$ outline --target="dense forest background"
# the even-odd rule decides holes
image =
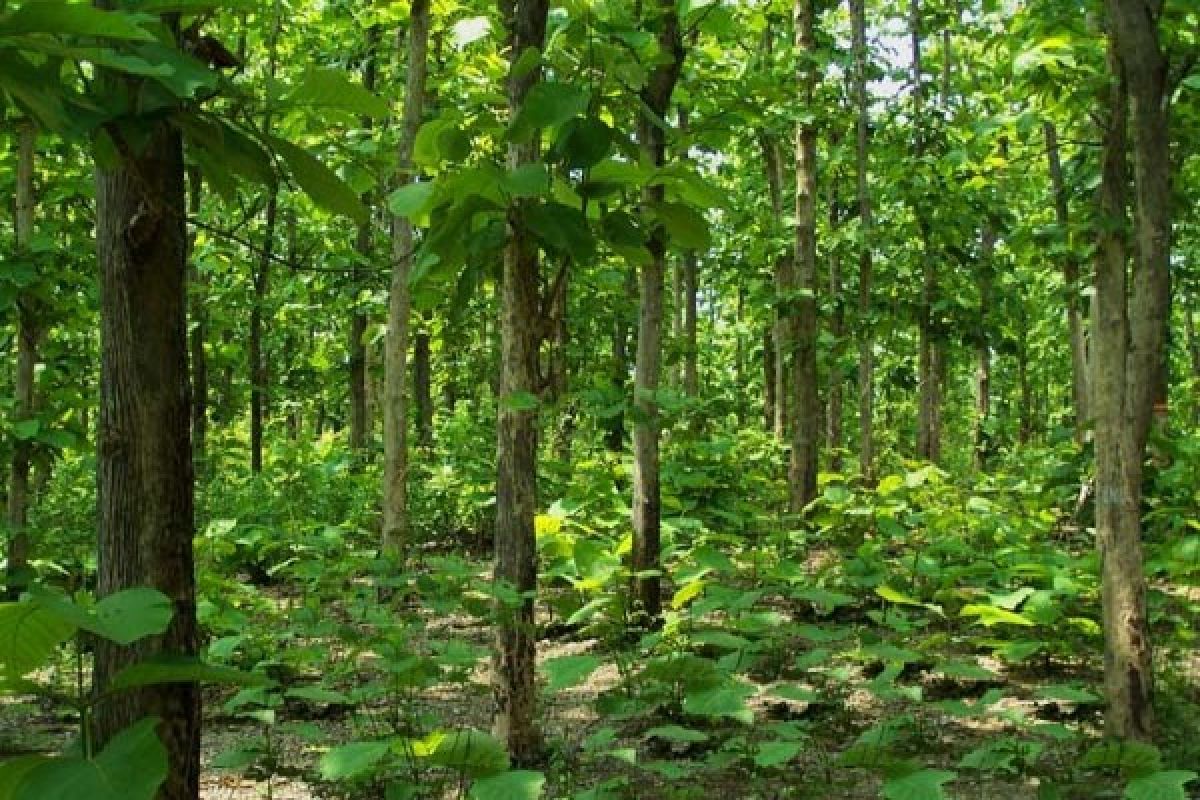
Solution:
[[[1192,0],[416,0],[372,3],[347,0],[0,0],[0,348],[0,496],[6,545],[0,609],[0,800],[370,797],[399,798],[1102,798],[1186,800],[1200,761],[1200,397],[1199,274],[1200,10]]]

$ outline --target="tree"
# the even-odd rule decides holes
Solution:
[[[866,39],[865,0],[849,0],[852,22],[852,37],[855,62],[854,77],[854,97],[856,109],[856,174],[859,222],[858,372],[859,454],[860,471],[866,484],[872,485],[874,477],[874,379],[875,343],[872,333],[873,219],[870,189],[870,127],[868,91],[867,87],[869,56]]]
[[[516,764],[529,764],[541,753],[541,734],[537,727],[535,670],[536,634],[532,593],[536,590],[537,571],[534,521],[537,501],[537,415],[536,398],[540,334],[540,266],[538,245],[528,228],[528,200],[516,199],[507,208],[507,227],[503,261],[500,321],[502,339],[498,412],[495,559],[498,619],[493,664],[493,690],[496,702],[494,729]],[[504,0],[502,6],[511,65],[507,85],[510,114],[515,120],[521,114],[530,91],[540,81],[540,66],[521,66],[543,48],[548,14],[548,0]],[[523,141],[513,141],[508,148],[508,167],[511,172],[537,161],[539,148],[536,133]]]
[[[650,257],[641,265],[639,276],[639,319],[635,368],[633,452],[634,456],[632,517],[634,530],[632,564],[637,612],[652,621],[661,614],[660,542],[661,538],[660,437],[659,405],[656,395],[659,390],[662,356],[663,299],[668,235],[661,222],[651,226],[645,244]],[[672,0],[660,0],[650,8],[661,55],[658,63],[650,69],[640,95],[644,107],[637,116],[637,137],[643,160],[654,167],[662,167],[666,159],[666,130],[664,125],[674,89],[682,69],[685,53],[678,14]],[[657,184],[644,188],[642,202],[646,212],[652,212],[665,202],[665,186]]]
[[[166,633],[127,647],[100,638],[95,645],[94,685],[101,699],[96,706],[94,737],[98,750],[124,729],[147,716],[159,717],[158,734],[168,752],[169,774],[159,793],[160,800],[193,800],[198,797],[200,762],[200,694],[196,683],[157,685],[105,696],[114,677],[124,668],[155,654],[194,655],[198,648],[193,547],[193,472],[190,430],[186,303],[187,247],[182,134],[163,117],[151,122],[144,141],[135,147],[126,137],[127,130],[114,122],[105,128],[118,154],[113,164],[101,159],[96,168],[97,249],[100,267],[102,339],[101,396],[97,450],[99,537],[98,594],[103,597],[130,587],[150,586],[171,599],[174,615]],[[143,83],[139,79],[107,74],[103,91],[111,103],[136,95]],[[165,16],[164,23],[177,34],[178,19]]]

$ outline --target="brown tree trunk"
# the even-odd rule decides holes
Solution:
[[[841,361],[844,348],[845,316],[844,290],[841,271],[841,253],[835,245],[829,252],[829,289],[833,307],[830,319],[830,332],[834,343],[830,357],[826,419],[826,439],[830,454],[830,469],[834,472],[840,472],[843,467],[842,442],[843,436],[843,394],[844,384],[841,367]],[[838,206],[837,177],[833,176],[828,185],[830,231],[835,232],[841,223],[841,215]]]
[[[793,251],[777,256],[774,267],[774,318],[770,351],[773,356],[773,368],[771,393],[773,414],[772,425],[776,437],[781,441],[787,441],[790,436],[793,399],[790,390],[792,365],[796,283],[796,271]],[[769,197],[773,216],[772,226],[783,227],[783,165],[778,141],[765,131],[760,131],[759,136],[763,152]]]
[[[817,133],[814,121],[806,121],[798,126],[796,134],[796,207],[795,256],[797,286],[801,295],[795,302],[793,372],[795,407],[789,475],[789,505],[792,513],[799,513],[816,497],[820,410],[817,363],[817,339],[818,333],[816,241]],[[796,46],[801,58],[797,79],[800,96],[807,108],[812,106],[818,75],[811,59],[816,58],[815,11],[813,0],[796,0],[794,11],[796,26]]]
[[[633,473],[633,541],[632,564],[635,585],[634,602],[637,612],[649,620],[657,620],[661,613],[660,541],[661,533],[660,461],[659,447],[660,431],[659,408],[655,397],[660,387],[662,351],[663,298],[667,243],[665,230],[657,223],[649,234],[646,245],[652,257],[641,268],[639,279],[639,320],[635,374],[634,405],[636,412],[633,435],[634,462]],[[670,0],[660,0],[654,6],[661,59],[651,72],[640,95],[647,110],[637,116],[637,137],[646,161],[660,168],[666,161],[666,134],[661,125],[666,116],[685,55],[676,5]],[[660,184],[643,190],[643,205],[650,210],[665,200],[664,187]]]
[[[208,328],[207,301],[208,279],[206,274],[200,270],[195,262],[193,250],[195,234],[188,239],[189,267],[189,343],[192,389],[192,404],[191,415],[193,455],[197,472],[203,474],[206,461],[206,445],[208,421],[208,366],[205,345]],[[187,175],[190,211],[192,217],[198,217],[201,211],[202,185],[198,171],[192,170]]]
[[[114,676],[126,666],[153,655],[195,656],[198,644],[193,555],[193,477],[187,349],[186,286],[187,262],[183,149],[180,134],[165,122],[156,122],[134,153],[117,128],[113,132],[122,154],[115,167],[96,166],[96,207],[101,313],[101,398],[97,455],[99,532],[98,595],[103,597],[127,588],[149,586],[172,599],[174,615],[166,633],[124,648],[104,639],[96,639],[94,666],[95,692],[94,749],[101,749],[116,733],[148,715],[162,719],[157,731],[168,752],[168,777],[157,795],[162,800],[194,800],[198,797],[200,762],[200,694],[196,684],[168,684],[105,695]],[[113,86],[135,96],[139,83],[106,76]]]
[[[763,356],[763,376],[764,390],[763,401],[764,429],[769,432],[775,433],[777,405],[777,359],[775,349],[775,327],[772,323],[764,332],[762,352]]]
[[[919,256],[922,276],[919,312],[919,344],[918,367],[919,399],[917,449],[918,458],[937,463],[940,456],[939,415],[940,403],[940,361],[934,327],[934,309],[938,292],[936,264],[932,254],[928,226],[923,209],[918,207],[917,212],[922,244]],[[914,127],[916,131],[914,149],[918,162],[925,154],[924,108],[925,98],[922,71],[921,37],[922,33],[922,15],[920,0],[910,0],[910,30],[912,57],[913,101]],[[919,197],[918,204],[924,203],[924,199]]]
[[[349,447],[361,458],[368,440],[370,424],[368,393],[367,344],[365,340],[367,329],[367,318],[361,299],[362,279],[360,265],[371,262],[373,247],[373,221],[369,213],[367,218],[358,224],[355,243],[356,260],[350,283],[353,296],[348,346],[350,418]],[[362,71],[362,86],[372,93],[376,85],[378,49],[380,36],[379,26],[372,26],[367,33],[367,50]],[[363,116],[359,122],[367,132],[371,130],[373,122],[370,116]],[[367,192],[362,196],[363,204],[369,210],[372,206],[372,192]]]
[[[432,349],[432,342],[429,327],[432,323],[431,316],[427,313],[423,315],[421,327],[414,338],[413,369],[413,389],[416,408],[418,443],[421,447],[433,447]]]
[[[1044,133],[1057,223],[1066,252],[1064,256],[1063,265],[1072,371],[1072,396],[1076,441],[1082,442],[1091,419],[1089,398],[1086,332],[1082,308],[1079,263],[1071,246],[1071,241],[1068,193],[1063,175],[1057,131],[1052,121],[1047,120],[1044,124]]]
[[[30,473],[33,442],[29,437],[18,437],[14,439],[9,479],[7,510],[8,536],[6,588],[9,599],[15,599],[26,582],[31,545],[27,524],[30,501]],[[14,394],[13,423],[35,417],[35,373],[40,335],[39,324],[34,306],[36,301],[32,293],[21,292],[17,299],[17,354]],[[33,234],[35,209],[34,180],[36,129],[31,121],[25,120],[19,123],[16,192],[15,247],[18,257],[28,254]]]
[[[414,232],[411,220],[396,216],[392,221],[393,252],[384,358],[384,458],[382,548],[385,553],[404,559],[408,545],[407,480],[408,455],[407,410],[407,356],[411,300],[408,282],[414,261]],[[414,181],[412,154],[424,111],[430,24],[430,0],[415,0],[411,3],[407,58],[408,62],[403,119],[397,151],[397,182],[400,186]]]
[[[989,221],[984,226],[982,234],[979,279],[981,301],[979,331],[976,343],[975,411],[973,438],[973,465],[977,471],[985,470],[991,449],[989,426],[991,411],[991,356],[990,323],[992,312],[993,277],[994,273],[993,260],[997,236],[993,224]]]
[[[696,253],[690,251],[684,255],[682,263],[683,271],[683,387],[684,392],[688,397],[697,398],[699,394],[697,303],[698,299],[698,259]]]
[[[493,731],[504,742],[514,763],[526,766],[538,758],[543,743],[536,721],[536,629],[533,596],[537,582],[537,558],[534,522],[537,502],[537,410],[511,401],[519,395],[536,395],[540,338],[540,251],[525,222],[527,200],[517,200],[509,206],[501,292],[501,361],[498,406],[495,554],[494,581],[506,590],[498,598],[492,686],[496,704]],[[549,0],[502,0],[510,57],[515,65],[529,47],[540,50],[544,42]],[[541,79],[540,67],[520,72],[510,72],[507,89],[511,116],[520,114],[530,89]],[[539,147],[536,138],[528,143],[509,143],[508,164],[510,171],[537,160]]]
[[[1160,46],[1157,22],[1162,10],[1162,0],[1109,0],[1110,62],[1114,76],[1104,139],[1104,168],[1102,174],[1100,252],[1096,292],[1097,310],[1094,367],[1096,430],[1096,529],[1101,562],[1108,734],[1119,738],[1148,740],[1153,734],[1152,648],[1149,638],[1141,533],[1141,487],[1147,435],[1166,375],[1166,330],[1170,299],[1169,269],[1171,212],[1166,60]],[[1134,269],[1131,293],[1127,274],[1128,244],[1125,237],[1128,177],[1126,119],[1132,117],[1135,203]]]
[[[866,37],[865,0],[850,0],[853,46],[855,58],[854,91],[856,110],[856,173],[860,228],[858,321],[859,463],[864,482],[869,486],[874,484],[874,340],[871,316],[873,269],[872,249],[873,231],[873,216],[869,183],[869,158],[870,136],[869,104],[867,88],[868,53]]]

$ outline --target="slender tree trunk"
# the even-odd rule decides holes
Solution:
[[[1171,229],[1167,65],[1160,46],[1157,22],[1162,10],[1162,0],[1107,0],[1110,29],[1110,62],[1114,76],[1107,129],[1104,133],[1104,168],[1102,172],[1100,254],[1096,292],[1097,307],[1095,368],[1096,456],[1096,529],[1101,562],[1108,734],[1119,738],[1149,740],[1153,734],[1152,685],[1153,675],[1141,538],[1141,487],[1147,435],[1166,383],[1166,330],[1170,300],[1169,262]],[[1125,238],[1128,175],[1126,118],[1132,117],[1136,221],[1134,243],[1135,265],[1131,294],[1127,274],[1128,245]]]
[[[189,265],[189,343],[192,389],[192,407],[191,411],[192,439],[195,467],[202,475],[206,464],[206,447],[208,420],[208,365],[205,345],[208,328],[207,302],[208,296],[208,277],[196,264],[193,251],[195,235],[191,234],[188,241]],[[191,216],[198,217],[201,211],[202,185],[198,171],[189,171],[187,178]]]
[[[940,458],[940,442],[938,423],[940,402],[939,357],[934,328],[934,309],[938,291],[936,265],[932,252],[927,219],[919,206],[917,212],[922,244],[920,257],[922,279],[920,296],[918,373],[919,395],[917,457],[934,463]],[[914,150],[919,161],[925,154],[924,107],[925,98],[922,71],[922,15],[920,0],[910,0],[910,30],[912,57],[913,101],[914,128],[916,132]]]
[[[1044,124],[1044,133],[1057,223],[1066,249],[1063,265],[1072,371],[1072,398],[1075,424],[1076,440],[1082,443],[1091,418],[1089,402],[1087,351],[1085,324],[1082,308],[1079,263],[1071,246],[1071,241],[1068,194],[1062,170],[1057,131],[1052,121],[1047,120]]]
[[[698,259],[695,252],[687,252],[683,259],[683,293],[684,299],[683,332],[684,349],[683,356],[683,390],[688,397],[695,398],[699,397],[698,344],[697,336],[698,330],[697,320],[698,300]]]
[[[414,338],[413,369],[413,387],[417,418],[418,443],[422,447],[433,447],[432,351],[432,342],[430,328],[432,321],[431,316],[427,313],[423,315],[421,327]]]
[[[350,420],[349,447],[361,459],[369,434],[367,347],[365,340],[367,329],[367,316],[362,304],[362,279],[360,264],[371,262],[373,251],[373,221],[370,214],[359,224],[356,233],[355,250],[357,257],[350,281],[353,298],[348,340]],[[367,49],[362,70],[362,87],[370,92],[375,91],[380,28],[372,25],[367,34]],[[363,116],[360,123],[366,131],[370,131],[374,122],[369,116]],[[362,198],[364,206],[369,209],[373,206],[372,192],[366,192]]]
[[[796,134],[796,210],[795,257],[797,285],[801,295],[794,303],[794,386],[795,409],[789,477],[790,511],[800,513],[816,497],[820,406],[818,386],[817,355],[818,332],[816,242],[817,138],[816,123],[809,121],[799,124]],[[794,11],[796,26],[796,46],[801,58],[797,79],[800,96],[806,107],[812,107],[817,81],[817,70],[810,60],[816,57],[815,8],[812,0],[796,0]]]
[[[633,541],[632,564],[635,580],[635,607],[649,620],[657,620],[661,613],[661,578],[659,574],[661,512],[659,447],[660,431],[659,408],[655,398],[660,386],[662,350],[663,298],[667,243],[665,230],[657,223],[649,234],[646,246],[652,257],[641,268],[639,284],[639,321],[635,375],[634,406],[637,410],[633,435],[634,462],[633,475]],[[653,6],[661,61],[653,68],[641,93],[646,110],[638,115],[637,137],[645,159],[657,167],[664,165],[666,154],[666,131],[660,126],[667,113],[685,55],[676,4],[671,0],[660,0]],[[644,189],[642,201],[645,208],[652,209],[665,200],[664,188],[661,184]]]
[[[844,290],[841,271],[841,253],[837,247],[832,247],[829,254],[829,289],[833,307],[830,319],[830,331],[833,341],[833,347],[830,356],[826,421],[826,437],[830,455],[830,470],[840,472],[843,467],[842,445],[843,435],[843,394],[844,384],[841,363],[844,348],[845,324]],[[830,232],[835,232],[841,224],[841,214],[838,207],[837,177],[833,176],[828,184]]]
[[[263,350],[263,319],[268,297],[278,211],[278,185],[273,182],[268,191],[265,213],[265,225],[261,256],[253,277],[254,298],[251,313],[249,342],[251,418],[251,470],[256,474],[263,470],[263,429],[267,402],[268,368]],[[276,73],[278,41],[282,25],[282,10],[280,0],[275,0],[272,26],[268,39],[267,81],[273,81]],[[273,124],[269,113],[264,117],[263,130],[269,133]]]
[[[764,430],[774,433],[777,416],[777,359],[775,349],[775,325],[768,326],[763,335],[763,371],[764,393],[763,398]]]
[[[627,390],[629,364],[628,343],[630,326],[622,313],[619,311],[613,327],[612,348],[612,367],[611,384],[616,394],[625,397]],[[624,447],[625,431],[625,414],[619,411],[609,420],[605,436],[605,446],[611,452],[620,453]],[[636,280],[632,269],[626,269],[626,279],[633,278],[634,285],[630,294],[636,294]]]
[[[537,759],[543,742],[536,720],[536,629],[532,594],[536,591],[537,559],[534,522],[537,502],[537,411],[508,401],[516,395],[536,393],[540,338],[540,268],[538,247],[527,227],[525,218],[528,201],[518,200],[509,206],[502,281],[500,394],[498,403],[495,556],[494,580],[515,596],[497,601],[496,641],[493,658],[494,732],[505,744],[514,763],[525,766]],[[544,43],[549,0],[502,0],[511,61],[515,64],[530,47],[540,51]],[[510,113],[514,118],[522,111],[528,94],[541,78],[541,69],[536,67],[522,72],[510,71],[507,85]],[[537,160],[539,147],[536,138],[529,143],[509,143],[508,164],[510,171]]]
[[[1200,338],[1197,334],[1193,302],[1189,302],[1184,312],[1186,344],[1188,352],[1193,390],[1192,422],[1193,426],[1200,425],[1200,399],[1195,398],[1200,388]]]
[[[396,217],[392,220],[393,254],[384,360],[384,460],[382,548],[385,553],[404,559],[408,545],[407,480],[408,456],[407,439],[407,356],[411,302],[408,283],[413,264],[414,232],[412,223],[408,218]],[[407,54],[408,63],[403,118],[397,154],[397,183],[403,185],[414,181],[412,157],[416,137],[424,111],[428,65],[428,47],[430,24],[430,0],[414,0],[411,4]]]
[[[874,339],[871,315],[873,270],[872,247],[873,235],[873,215],[869,183],[870,126],[867,75],[869,57],[866,39],[865,0],[850,0],[853,46],[855,59],[854,94],[856,109],[856,174],[861,242],[859,252],[858,343],[858,367],[859,463],[864,483],[869,486],[874,484]]]
[[[113,677],[125,667],[153,655],[193,656],[198,648],[193,552],[193,475],[187,347],[186,286],[187,262],[183,147],[179,132],[162,121],[148,129],[135,153],[116,131],[121,157],[115,166],[96,168],[96,208],[102,342],[100,420],[97,453],[99,542],[98,595],[103,597],[128,588],[149,586],[171,598],[174,614],[167,632],[125,648],[102,638],[96,639],[93,677],[96,694],[93,749],[99,750],[118,732],[146,716],[159,717],[158,735],[168,751],[168,776],[158,795],[159,800],[194,800],[198,797],[200,762],[200,694],[196,683],[175,683],[107,694]],[[136,81],[105,76],[114,89],[121,87],[132,97],[139,89]],[[166,17],[170,29],[177,27],[177,18]]]
[[[975,411],[973,439],[973,466],[978,471],[984,471],[992,447],[989,429],[991,410],[991,341],[990,336],[993,298],[994,252],[997,236],[993,225],[990,221],[985,223],[982,235],[979,280],[981,301],[980,310],[980,327],[976,342]]]
[[[773,356],[773,368],[771,393],[773,414],[772,427],[777,438],[783,442],[789,437],[793,399],[790,394],[793,347],[792,338],[794,323],[792,319],[795,312],[796,276],[794,253],[789,252],[777,256],[774,267],[775,307],[770,351]],[[783,229],[783,164],[778,141],[765,131],[759,131],[760,143],[763,151],[768,190],[773,218],[772,225]]]
[[[14,439],[9,478],[7,520],[9,529],[6,588],[9,599],[15,599],[26,582],[31,543],[27,526],[30,501],[29,483],[33,442],[29,437],[21,436]],[[32,293],[21,292],[17,299],[17,327],[16,336],[17,354],[14,394],[13,422],[20,422],[35,417],[35,373],[40,335],[39,324],[34,306],[36,301]],[[36,130],[32,122],[25,120],[19,123],[17,160],[15,242],[18,256],[29,254],[34,227],[35,198],[34,181]]]

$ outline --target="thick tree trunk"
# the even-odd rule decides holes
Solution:
[[[414,261],[414,232],[412,222],[406,218],[396,216],[392,221],[393,252],[384,358],[384,457],[382,550],[390,555],[404,559],[408,545],[407,481],[408,452],[407,415],[407,356],[411,302],[408,280]],[[408,61],[404,112],[397,153],[397,182],[401,185],[413,182],[412,156],[416,137],[423,116],[428,62],[427,56],[430,25],[430,0],[415,0],[411,5],[407,57]]]
[[[659,390],[662,353],[663,298],[667,244],[666,233],[660,224],[655,224],[648,237],[646,246],[651,255],[649,262],[642,265],[639,278],[639,320],[635,374],[634,405],[636,412],[633,436],[634,463],[633,474],[633,541],[632,564],[635,585],[634,602],[637,612],[649,620],[657,620],[661,613],[660,541],[661,533],[660,459],[659,449],[660,423],[656,394]],[[661,60],[651,72],[640,95],[647,111],[638,115],[637,137],[646,161],[660,168],[666,161],[666,132],[661,125],[666,116],[685,55],[676,4],[670,0],[658,0],[653,9]],[[644,207],[651,210],[666,199],[662,184],[645,188],[642,199]]]
[[[1044,132],[1057,224],[1067,251],[1064,257],[1063,265],[1072,371],[1072,396],[1076,441],[1082,442],[1091,419],[1089,395],[1086,332],[1082,308],[1079,263],[1071,247],[1071,241],[1068,192],[1063,175],[1057,131],[1052,121],[1047,120],[1044,124]]]
[[[168,778],[158,794],[159,800],[194,800],[198,797],[200,762],[200,694],[196,684],[168,684],[105,695],[114,676],[127,666],[155,654],[194,656],[198,645],[193,554],[193,477],[187,349],[186,286],[187,261],[183,151],[180,133],[159,121],[135,152],[124,143],[119,164],[96,169],[96,207],[101,313],[101,400],[97,454],[99,534],[98,593],[101,597],[129,588],[148,586],[160,590],[172,600],[174,616],[166,633],[124,648],[101,638],[95,644],[94,679],[97,701],[94,720],[94,749],[101,749],[116,733],[148,715],[162,719],[157,731],[168,752]],[[132,95],[138,86],[130,81],[125,88]]]
[[[27,527],[30,498],[29,482],[33,444],[29,438],[15,438],[9,476],[7,506],[8,539],[6,588],[9,599],[15,599],[26,582],[31,543]],[[14,392],[13,423],[33,418],[35,412],[35,372],[40,334],[39,325],[34,306],[35,300],[31,293],[22,292],[17,299],[17,327],[16,336],[17,354]],[[35,205],[34,180],[36,129],[31,121],[19,122],[16,186],[15,250],[18,257],[28,254],[33,234]]]
[[[874,339],[871,315],[873,270],[872,248],[873,234],[873,214],[869,183],[869,158],[870,136],[869,104],[867,88],[868,52],[866,38],[865,0],[850,0],[853,46],[855,58],[854,91],[856,110],[856,173],[860,228],[858,322],[859,463],[864,482],[869,486],[874,484]]]
[[[795,258],[797,287],[802,295],[795,301],[793,371],[795,408],[789,476],[789,505],[792,513],[799,513],[816,497],[820,409],[817,362],[817,339],[818,333],[816,241],[817,133],[814,121],[799,124],[796,134],[796,203]],[[797,79],[801,99],[811,108],[817,83],[817,70],[810,60],[816,58],[815,11],[813,0],[796,0],[794,11],[796,27],[796,47],[801,56]]]
[[[497,621],[492,683],[495,702],[494,732],[505,744],[514,763],[526,766],[538,758],[543,741],[536,720],[536,629],[533,596],[537,581],[537,559],[534,523],[537,503],[537,410],[510,401],[516,396],[536,394],[540,338],[540,268],[538,247],[525,223],[527,201],[519,200],[509,206],[501,292],[501,360],[498,410],[495,554],[494,582],[506,589],[497,602]],[[544,42],[548,10],[548,0],[502,0],[511,61],[515,64],[529,47],[540,50]],[[509,109],[514,117],[520,113],[530,90],[541,78],[540,68],[510,73],[508,81]],[[537,160],[539,147],[536,139],[528,143],[509,143],[508,164],[510,171]]]
[[[1101,562],[1108,734],[1120,738],[1148,740],[1153,733],[1152,688],[1153,675],[1141,538],[1141,486],[1147,436],[1166,378],[1166,329],[1170,301],[1171,187],[1167,101],[1167,65],[1160,46],[1157,22],[1162,10],[1162,0],[1107,0],[1110,29],[1110,63],[1115,77],[1104,139],[1104,168],[1102,173],[1100,255],[1096,292],[1097,307],[1095,368],[1096,456],[1096,529]],[[1128,182],[1126,120],[1131,115],[1133,124],[1134,184],[1136,188],[1135,263],[1131,292],[1127,300],[1126,186]]]

